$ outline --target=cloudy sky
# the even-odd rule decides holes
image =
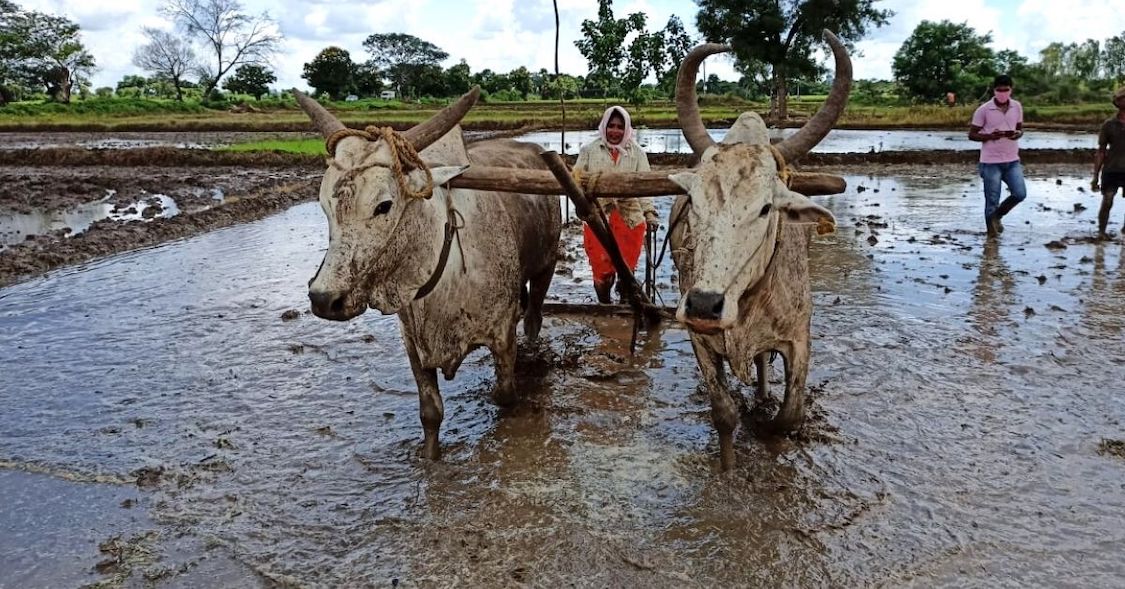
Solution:
[[[555,17],[551,0],[281,0],[241,0],[247,12],[257,14],[268,10],[285,38],[283,50],[273,64],[279,87],[307,87],[300,77],[302,66],[329,44],[345,48],[357,62],[367,58],[361,42],[372,33],[404,32],[431,42],[450,54],[446,67],[465,59],[474,72],[487,68],[505,73],[522,65],[535,72],[542,67],[554,72]],[[1053,41],[1080,42],[1090,38],[1100,40],[1125,32],[1125,11],[1109,7],[1118,0],[882,0],[877,6],[896,12],[888,25],[876,30],[857,47],[861,55],[853,56],[856,78],[891,78],[891,58],[921,20],[966,22],[979,33],[992,33],[994,50],[1013,49],[1037,62],[1038,51]],[[67,16],[81,26],[84,42],[99,64],[93,78],[94,86],[113,86],[127,74],[142,73],[130,62],[134,48],[142,43],[141,27],[171,28],[156,12],[161,0],[14,0],[22,8]],[[561,35],[559,44],[561,72],[584,76],[587,64],[573,44],[580,36],[580,22],[597,17],[597,0],[559,0]],[[614,0],[613,9],[618,18],[637,11],[647,13],[650,30],[662,28],[671,14],[679,16],[693,35],[697,5],[691,0]],[[708,72],[727,79],[736,79],[729,62],[718,56],[707,61]]]

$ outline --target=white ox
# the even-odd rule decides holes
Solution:
[[[329,246],[321,265],[309,286],[312,313],[330,320],[350,320],[370,307],[397,316],[420,397],[420,416],[424,431],[423,457],[440,458],[439,431],[444,411],[437,380],[438,368],[451,380],[468,352],[486,346],[494,356],[497,380],[492,398],[503,406],[517,401],[514,379],[517,322],[523,315],[525,335],[532,341],[538,337],[543,302],[554,272],[561,225],[558,199],[442,187],[472,165],[545,169],[534,146],[507,140],[477,142],[466,148],[458,123],[475,101],[480,89],[475,88],[455,104],[402,135],[416,149],[424,164],[411,169],[408,157],[401,175],[395,174],[396,156],[410,151],[408,147],[340,133],[345,127],[313,100],[297,92],[298,101],[335,150],[323,180],[319,198],[329,224]],[[411,197],[409,193],[424,192],[432,174],[433,198]]]
[[[756,364],[759,400],[767,397],[766,370],[770,352],[778,351],[785,361],[785,398],[770,425],[783,432],[799,428],[804,421],[804,387],[809,363],[811,303],[808,270],[808,247],[814,225],[824,231],[834,230],[835,220],[830,212],[787,187],[780,172],[786,164],[807,153],[829,132],[845,106],[851,80],[851,64],[846,51],[833,34],[824,32],[836,60],[836,77],[827,103],[800,131],[771,149],[765,122],[755,113],[742,114],[720,143],[713,142],[703,125],[696,102],[695,83],[697,67],[707,55],[730,50],[725,45],[707,44],[694,48],[680,68],[677,90],[678,114],[685,136],[702,162],[698,168],[670,176],[689,194],[677,198],[671,216],[673,258],[678,270],[681,299],[676,318],[690,329],[691,342],[711,401],[713,422],[719,434],[721,466],[725,470],[734,464],[733,439],[738,422],[737,406],[728,389],[723,363],[728,363],[739,380],[750,385]]]

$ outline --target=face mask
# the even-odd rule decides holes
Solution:
[[[996,101],[1000,103],[1005,103],[1009,101],[1011,94],[1011,90],[1002,91],[996,90],[994,94]]]

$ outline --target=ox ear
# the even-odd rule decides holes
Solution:
[[[458,165],[454,166],[442,166],[431,168],[431,173],[433,180],[435,186],[441,186],[465,172],[469,167],[469,165]]]
[[[681,187],[690,195],[699,183],[699,177],[697,173],[689,172],[681,172],[669,176],[669,179]]]
[[[817,223],[817,233],[821,235],[834,232],[836,224],[835,216],[826,209],[814,203],[808,198],[785,187],[779,181],[774,197],[773,204],[785,217],[789,221],[801,223]]]

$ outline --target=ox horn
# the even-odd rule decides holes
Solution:
[[[832,32],[824,30],[824,38],[831,48],[835,59],[835,78],[829,95],[825,102],[815,115],[799,130],[793,135],[775,146],[787,162],[792,162],[806,154],[826,136],[835,124],[847,104],[852,78],[852,64],[844,46]]]
[[[294,89],[292,91],[298,103],[304,112],[309,116],[317,130],[326,138],[330,137],[334,133],[346,127],[341,122],[316,101],[298,90]]]
[[[411,143],[417,151],[421,151],[439,139],[457,125],[479,98],[480,86],[474,86],[458,100],[436,114],[426,121],[407,130],[404,135]]]
[[[698,45],[685,57],[678,72],[676,90],[677,114],[684,136],[696,155],[701,157],[704,151],[715,143],[708,133],[701,116],[697,102],[696,79],[699,67],[703,60],[710,55],[730,51],[730,46],[712,43]]]

